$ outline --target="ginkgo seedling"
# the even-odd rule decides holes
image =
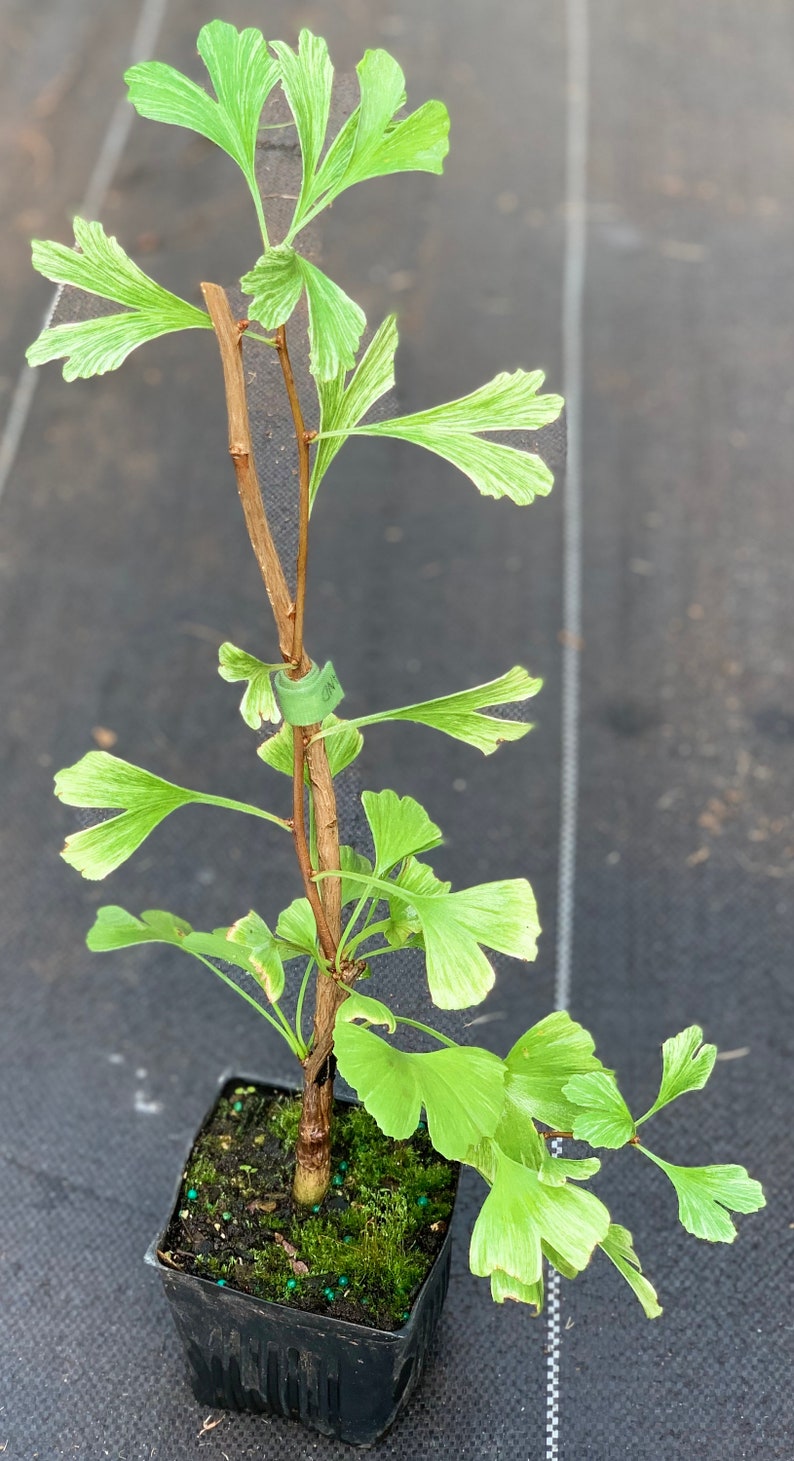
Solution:
[[[737,1234],[730,1213],[749,1213],[765,1205],[760,1185],[737,1165],[677,1166],[646,1148],[643,1125],[672,1101],[707,1084],[717,1053],[694,1024],[663,1044],[659,1093],[646,1114],[636,1119],[586,1031],[565,1012],[552,1013],[516,1039],[506,1057],[466,1044],[389,1007],[389,955],[410,947],[422,956],[430,998],[442,1010],[463,1010],[481,1004],[495,983],[493,951],[527,963],[535,958],[540,929],[532,886],[520,876],[453,890],[427,860],[442,841],[441,827],[415,799],[387,788],[362,792],[370,846],[338,845],[335,780],[359,755],[366,733],[383,723],[409,721],[489,755],[532,730],[528,721],[498,713],[536,696],[542,682],[519,665],[474,688],[387,710],[354,707],[338,715],[342,691],[331,665],[314,665],[304,641],[309,521],[328,469],[346,442],[361,436],[405,440],[451,463],[484,495],[525,507],[551,490],[553,475],[538,454],[490,435],[538,430],[557,419],[563,404],[538,369],[502,372],[465,397],[409,414],[373,420],[368,413],[394,385],[398,327],[394,314],[381,321],[362,350],[367,323],[362,307],[302,252],[302,230],[347,189],[399,171],[442,172],[450,123],[443,103],[431,99],[406,113],[405,79],[397,62],[382,49],[367,51],[357,69],[360,100],[334,136],[329,136],[334,73],[325,41],[303,29],[296,48],[217,20],[203,27],[197,41],[213,93],[159,61],[135,65],[126,73],[130,101],[142,117],[189,129],[218,145],[239,168],[251,193],[263,250],[240,280],[247,318],[238,322],[220,285],[201,283],[206,310],[171,293],[146,275],[97,221],[74,220],[75,246],[35,241],[32,263],[44,276],[119,305],[119,312],[47,326],[27,352],[32,365],[63,358],[66,380],[101,375],[165,333],[194,329],[213,333],[221,356],[239,496],[275,621],[277,650],[263,659],[228,642],[220,646],[219,674],[242,689],[240,716],[254,731],[275,727],[257,750],[266,779],[275,771],[292,782],[292,817],[185,788],[99,750],[56,776],[56,792],[68,806],[99,809],[111,815],[69,836],[62,856],[88,879],[102,879],[125,862],[166,816],[195,802],[255,816],[293,838],[301,889],[270,927],[258,911],[236,909],[227,926],[201,933],[172,913],[153,909],[136,916],[115,905],[100,908],[86,941],[100,953],[147,943],[167,943],[197,958],[278,1032],[302,1068],[303,1108],[295,1155],[294,1201],[314,1213],[332,1181],[330,1140],[335,1065],[383,1132],[401,1142],[424,1121],[436,1151],[479,1172],[488,1189],[471,1238],[471,1270],[490,1280],[492,1297],[541,1307],[547,1266],[572,1279],[599,1249],[630,1285],[648,1318],[662,1313],[654,1289],[641,1270],[631,1236],[589,1186],[601,1168],[598,1155],[559,1154],[562,1140],[645,1155],[673,1184],[684,1229],[702,1239],[731,1243]],[[276,349],[294,430],[299,525],[295,596],[273,540],[253,461],[241,351],[245,332],[260,349]],[[299,190],[285,236],[274,239],[257,175],[257,147],[264,105],[275,90],[283,94],[302,156]],[[300,401],[290,360],[288,328],[300,300],[306,301],[308,359],[317,399]],[[421,1029],[434,1048],[417,1054],[399,1046],[402,1026]],[[286,991],[295,994],[292,1018],[281,1005]],[[184,292],[200,297],[192,278]]]

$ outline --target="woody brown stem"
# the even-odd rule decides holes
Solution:
[[[271,535],[255,464],[246,399],[241,329],[220,286],[205,282],[201,287],[216,333],[222,362],[229,424],[229,447],[248,533],[274,614],[281,653],[291,677],[300,679],[312,667],[303,642],[308,544],[309,490],[309,442],[313,434],[306,432],[288,353],[285,327],[280,328],[276,341],[295,428],[299,467],[300,513],[296,600],[293,604],[283,567]],[[315,818],[319,870],[336,872],[340,867],[336,799],[324,741],[306,744],[321,727],[317,724],[294,729],[293,784],[293,835],[305,893],[313,909],[322,951],[330,969],[334,968],[341,931],[341,879],[325,879],[321,891],[313,880],[310,853],[305,828],[303,767],[307,765]],[[336,1011],[343,996],[332,977],[321,975],[317,979],[312,1052],[305,1061],[303,1110],[297,1147],[296,1198],[303,1203],[319,1201],[330,1182],[330,1138],[333,1092],[331,1052]]]

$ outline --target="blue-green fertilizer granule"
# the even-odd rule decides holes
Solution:
[[[297,1281],[294,1277],[287,1280],[286,1285],[287,1290],[292,1291],[297,1288]]]
[[[218,1287],[219,1286],[226,1286],[226,1280],[223,1278],[221,1278],[216,1281]]]
[[[188,1200],[196,1200],[198,1196],[198,1191],[194,1188],[190,1188],[187,1193]]]
[[[343,1238],[343,1242],[347,1245],[351,1244],[353,1241],[352,1235],[346,1234]]]
[[[349,1285],[349,1278],[345,1274],[338,1276],[337,1284],[339,1288],[347,1288]]]
[[[332,1185],[336,1187],[341,1187],[344,1181],[344,1177],[339,1174],[335,1174],[332,1179]]]
[[[417,1203],[420,1207],[426,1207],[429,1203],[429,1199],[427,1195],[423,1194],[416,1199]]]
[[[334,1289],[328,1287],[323,1290],[324,1295],[329,1302],[332,1302],[336,1297]]]
[[[349,1164],[344,1160],[339,1162],[338,1166],[338,1170],[343,1173],[348,1170]]]
[[[233,1106],[233,1110],[238,1113],[242,1111],[243,1107],[242,1102],[238,1100],[234,1102]]]

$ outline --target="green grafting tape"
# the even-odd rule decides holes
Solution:
[[[317,724],[333,711],[345,695],[330,661],[321,669],[314,662],[306,675],[297,680],[290,679],[285,671],[278,671],[273,677],[274,691],[284,719],[288,724],[302,726]]]

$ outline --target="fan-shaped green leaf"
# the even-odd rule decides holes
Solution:
[[[316,924],[310,903],[304,896],[294,900],[279,916],[276,928],[277,937],[285,944],[284,957],[291,957],[301,954],[306,954],[310,957],[317,957],[318,949],[318,940]]]
[[[521,1036],[507,1056],[506,1063],[511,1074],[510,1084],[516,1102],[526,1113],[554,1129],[569,1130],[580,1112],[563,1094],[563,1087],[573,1075],[605,1069],[595,1053],[593,1037],[565,1011],[557,1011],[546,1017]]]
[[[268,329],[276,328],[288,321],[305,287],[308,305],[311,373],[320,381],[327,381],[352,368],[366,321],[363,311],[343,291],[319,269],[286,245],[268,250],[240,281],[243,291],[252,296],[247,314]]]
[[[327,381],[317,381],[320,410],[320,435],[312,468],[310,491],[313,500],[321,480],[353,426],[359,422],[374,403],[394,385],[394,359],[398,341],[396,316],[390,315],[383,321],[346,386],[344,369]]]
[[[349,186],[369,178],[398,172],[419,170],[440,174],[448,149],[449,117],[445,106],[440,101],[429,101],[401,121],[395,121],[395,114],[406,101],[404,76],[397,62],[384,50],[368,50],[357,67],[361,97],[361,102],[329,147],[309,192],[296,212],[290,231],[291,238],[312,216]]]
[[[656,1292],[648,1279],[643,1276],[641,1265],[634,1250],[632,1235],[625,1227],[612,1223],[609,1228],[606,1238],[601,1242],[600,1246],[629,1284],[641,1304],[646,1316],[651,1319],[660,1316],[663,1311],[659,1304]]]
[[[378,793],[363,791],[361,799],[372,832],[376,855],[375,870],[376,877],[383,877],[408,856],[430,850],[444,839],[439,827],[432,822],[424,808],[411,796],[399,797],[394,791],[385,790]]]
[[[59,772],[55,778],[55,792],[67,805],[85,808],[122,809],[120,814],[67,837],[62,857],[89,879],[101,879],[126,860],[168,813],[190,803],[200,803],[244,812],[289,827],[282,818],[247,804],[181,788],[106,752],[88,752],[77,764]]]
[[[359,755],[364,743],[362,733],[350,722],[341,720],[332,714],[324,719],[321,728],[341,727],[328,737],[327,754],[332,777],[336,777]],[[291,726],[284,724],[275,735],[270,737],[258,747],[257,754],[274,769],[292,778],[293,772],[293,731]],[[308,785],[309,778],[307,770],[304,778]]]
[[[106,235],[101,224],[74,218],[75,239],[80,252],[55,242],[35,240],[32,246],[33,267],[52,281],[71,284],[99,297],[129,306],[129,312],[46,327],[26,352],[28,361],[33,367],[65,356],[64,379],[71,380],[101,374],[118,367],[137,346],[167,333],[189,328],[213,328],[208,314],[167,291],[139,269],[112,236]]]
[[[279,75],[279,64],[269,55],[263,34],[255,29],[236,30],[234,26],[220,20],[214,20],[203,27],[198,36],[197,48],[207,68],[217,99],[213,100],[202,88],[171,67],[159,62],[138,63],[128,70],[125,77],[129,90],[129,99],[141,116],[189,128],[213,141],[236,161],[246,177],[262,221],[260,196],[255,173],[256,142],[262,108]]]
[[[601,1069],[573,1076],[563,1088],[563,1094],[573,1106],[581,1108],[571,1124],[574,1139],[586,1141],[594,1147],[617,1148],[623,1146],[635,1135],[635,1124],[611,1072]]]
[[[352,1087],[385,1134],[403,1140],[415,1130],[422,1107],[426,1110],[429,1136],[436,1150],[451,1160],[461,1160],[472,1145],[495,1130],[503,1104],[504,1066],[498,1057],[482,1049],[456,1046],[421,1054],[405,1053],[345,1017],[350,1001],[344,1001],[337,1016],[334,1047],[341,1075]],[[349,1013],[355,1018],[355,1006]]]
[[[563,405],[562,398],[551,394],[537,395],[544,378],[542,372],[518,370],[511,375],[502,373],[468,396],[412,415],[345,429],[344,435],[390,436],[413,442],[443,457],[468,475],[483,494],[496,497],[507,496],[520,505],[531,502],[536,495],[547,495],[553,484],[553,475],[537,455],[483,439],[474,433],[496,430],[536,430],[557,418]],[[319,439],[331,433],[324,427]]]
[[[703,1031],[699,1026],[694,1025],[665,1041],[662,1047],[663,1071],[659,1092],[653,1106],[637,1121],[638,1126],[667,1104],[686,1092],[703,1088],[711,1075],[717,1055],[717,1046],[703,1043]]]
[[[520,739],[534,728],[531,723],[509,720],[481,713],[484,708],[522,702],[535,695],[542,686],[542,680],[533,678],[521,666],[516,666],[504,675],[488,683],[433,700],[356,718],[348,723],[360,727],[398,720],[424,724],[478,749],[487,755],[493,753],[501,743]]]
[[[227,941],[232,947],[232,953],[225,956],[233,962],[236,952],[242,951],[250,968],[254,971],[258,981],[272,1003],[277,1001],[283,991],[285,978],[279,943],[263,919],[252,910],[228,929],[226,936]]]
[[[247,686],[239,707],[242,718],[249,727],[258,731],[263,721],[278,723],[282,717],[272,686],[271,675],[274,671],[283,668],[281,664],[267,664],[226,641],[219,648],[219,674],[226,682],[233,683],[247,681]]]
[[[552,1186],[541,1182],[537,1173],[497,1151],[491,1190],[475,1223],[470,1246],[470,1267],[478,1276],[488,1276],[497,1271],[508,1275],[530,1288],[541,1282],[544,1245],[549,1244],[570,1271],[579,1272],[586,1266],[596,1245],[606,1237],[609,1226],[609,1212],[594,1194],[571,1185]]]
[[[303,167],[301,189],[294,216],[301,217],[313,193],[316,169],[325,140],[329,117],[334,72],[329,58],[327,43],[307,29],[301,29],[297,52],[284,42],[274,40],[272,47],[280,62],[280,80],[295,121],[301,149]]]
[[[745,1169],[739,1165],[677,1166],[664,1161],[643,1146],[639,1149],[654,1163],[664,1171],[675,1188],[678,1197],[679,1219],[685,1229],[696,1237],[713,1242],[733,1242],[738,1232],[729,1216],[730,1212],[750,1213],[764,1207],[766,1203],[761,1184],[750,1177]]]

